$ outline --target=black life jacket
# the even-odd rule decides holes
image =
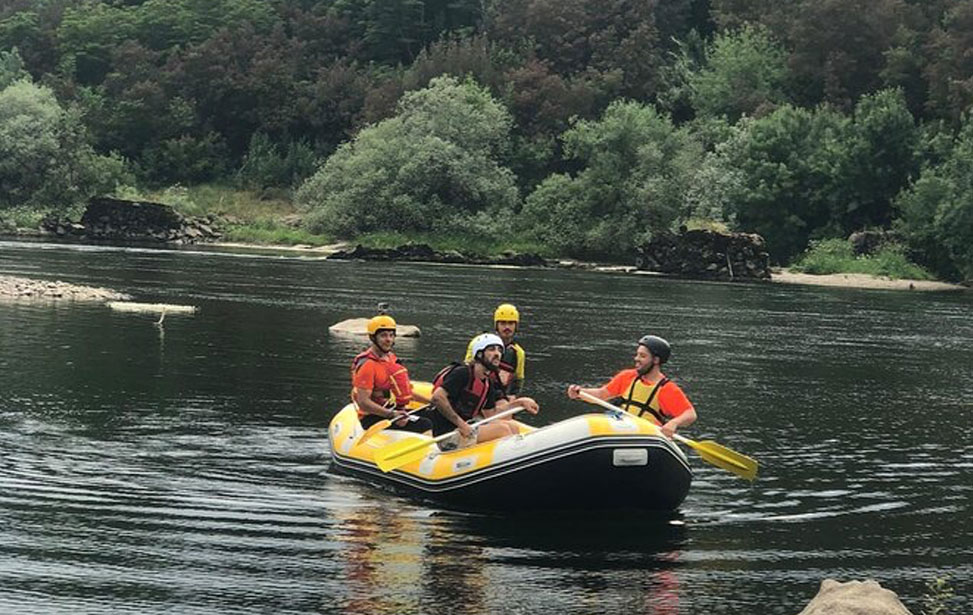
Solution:
[[[472,364],[452,362],[437,373],[433,380],[433,391],[440,387],[447,376],[457,369],[465,369],[467,373],[467,378],[461,394],[461,399],[457,400],[449,399],[453,409],[465,420],[469,420],[482,413],[483,408],[488,399],[491,386],[499,386],[499,382],[489,377],[481,382],[477,380],[474,374],[474,369]],[[478,392],[476,386],[479,382],[481,388]]]

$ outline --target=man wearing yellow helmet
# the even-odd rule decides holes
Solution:
[[[518,309],[513,304],[505,303],[497,307],[494,314],[494,330],[504,343],[504,349],[501,357],[498,375],[501,384],[509,397],[518,396],[522,390],[525,378],[525,368],[526,356],[524,350],[514,339],[519,327],[520,317]],[[464,360],[468,362],[472,360],[472,339]]]
[[[413,415],[406,417],[406,406],[414,397],[425,404],[430,401],[412,390],[408,372],[392,351],[396,335],[396,323],[390,316],[382,314],[371,318],[367,326],[371,346],[353,358],[351,369],[352,385],[352,400],[356,405],[361,425],[365,429],[383,419],[393,419],[392,428],[421,433],[432,429],[432,424],[429,419]]]

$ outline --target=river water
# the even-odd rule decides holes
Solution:
[[[103,305],[0,303],[0,613],[591,613],[595,612],[796,614],[813,597],[822,578],[877,579],[918,615],[927,581],[945,575],[956,592],[950,613],[973,613],[973,296],[969,293],[928,293],[690,282],[619,274],[455,266],[334,262],[289,256],[104,248],[0,241],[0,273],[111,287],[143,301],[198,305],[195,316],[168,315],[160,329],[149,315],[114,312]],[[751,485],[690,455],[697,476],[679,513],[661,517],[641,514],[479,516],[439,510],[328,472],[327,421],[346,400],[348,361],[362,343],[329,336],[327,326],[345,318],[369,315],[379,300],[389,301],[399,322],[420,325],[424,337],[399,341],[397,350],[415,377],[428,378],[447,361],[460,358],[471,335],[489,326],[494,305],[511,300],[521,309],[529,391],[542,405],[538,426],[592,409],[562,395],[569,382],[597,384],[630,364],[634,341],[646,331],[663,335],[675,346],[670,369],[699,410],[700,420],[686,435],[715,440],[760,460],[760,477]]]

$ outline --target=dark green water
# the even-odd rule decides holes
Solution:
[[[926,580],[948,574],[957,594],[950,613],[973,612],[973,296],[689,282],[597,273],[358,263],[190,252],[106,249],[0,242],[0,272],[111,287],[141,300],[197,305],[194,317],[168,316],[161,332],[148,316],[113,312],[103,305],[0,304],[0,613],[589,613],[596,612],[797,614],[815,593],[821,578],[878,579],[918,614]],[[327,326],[345,318],[368,315],[378,300],[389,300],[399,321],[420,325],[425,336],[396,347],[415,376],[428,378],[446,361],[461,357],[469,336],[488,325],[493,307],[503,299],[521,307],[528,358],[528,390],[543,404],[537,425],[591,410],[562,396],[568,382],[598,383],[629,363],[634,340],[647,331],[666,336],[676,348],[670,369],[699,409],[700,421],[686,434],[718,441],[760,459],[762,476],[752,486],[691,456],[698,476],[687,500],[675,518],[649,518],[626,513],[584,518],[544,515],[514,519],[453,514],[404,500],[328,472],[325,425],[347,396],[347,365],[359,343],[328,336]]]

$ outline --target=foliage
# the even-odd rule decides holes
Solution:
[[[784,90],[788,77],[785,49],[763,27],[747,25],[737,30],[717,35],[711,46],[707,49],[704,67],[689,77],[692,104],[698,114],[710,116],[724,115],[734,121],[743,115],[752,115],[767,111],[786,100]]]
[[[942,577],[936,577],[927,581],[926,586],[926,592],[923,596],[923,606],[919,615],[947,615],[948,611],[947,606],[955,593],[951,585],[949,575]]]
[[[2,90],[16,81],[29,78],[29,76],[24,69],[23,61],[15,47],[12,51],[6,51],[0,50],[0,90]]]
[[[791,267],[796,271],[812,274],[821,275],[836,273],[861,273],[898,279],[914,279],[923,280],[933,278],[929,272],[908,260],[903,247],[895,244],[885,244],[873,254],[856,256],[850,243],[840,238],[812,242],[810,248],[799,257]]]
[[[709,162],[729,174],[736,174],[738,178],[727,186],[728,193],[722,199],[726,206],[725,216],[734,219],[742,230],[758,233],[765,237],[771,257],[784,262],[803,250],[812,235],[825,235],[842,187],[840,174],[848,154],[843,140],[848,129],[848,119],[829,109],[810,111],[787,105],[762,118],[742,121],[735,126],[733,135],[718,150],[718,159]]]
[[[924,261],[941,275],[952,278],[958,277],[973,278],[973,217],[973,121],[968,116],[957,136],[950,153],[942,164],[926,168],[915,183],[897,199],[896,204],[900,216],[897,223],[913,250],[922,255]]]
[[[79,116],[73,109],[62,109],[50,89],[35,85],[27,80],[20,80],[0,90],[0,209],[15,206],[48,207],[66,207],[82,201],[95,194],[109,191],[127,179],[122,159],[111,156],[99,156],[90,146]]]
[[[675,128],[669,118],[661,115],[654,108],[634,103],[619,102],[611,105],[599,121],[578,121],[563,136],[565,155],[583,167],[576,175],[556,174],[548,178],[527,198],[523,212],[524,222],[534,236],[557,251],[570,254],[618,257],[628,254],[637,244],[650,238],[654,233],[668,229],[687,216],[682,206],[692,173],[702,156],[702,150],[686,131]]]
[[[435,229],[450,218],[468,216],[487,211],[496,216],[507,216],[517,204],[517,192],[512,173],[500,163],[507,149],[511,122],[509,114],[481,87],[471,81],[461,83],[450,76],[433,79],[428,88],[405,95],[400,103],[398,115],[361,131],[353,141],[340,147],[300,189],[297,199],[309,212],[310,229],[345,237],[378,230],[422,231]]]
[[[238,173],[238,179],[245,187],[261,189],[277,186],[296,187],[312,174],[319,164],[312,148],[304,141],[290,142],[283,148],[278,147],[268,136],[262,133],[255,133],[251,138],[249,150]]]

